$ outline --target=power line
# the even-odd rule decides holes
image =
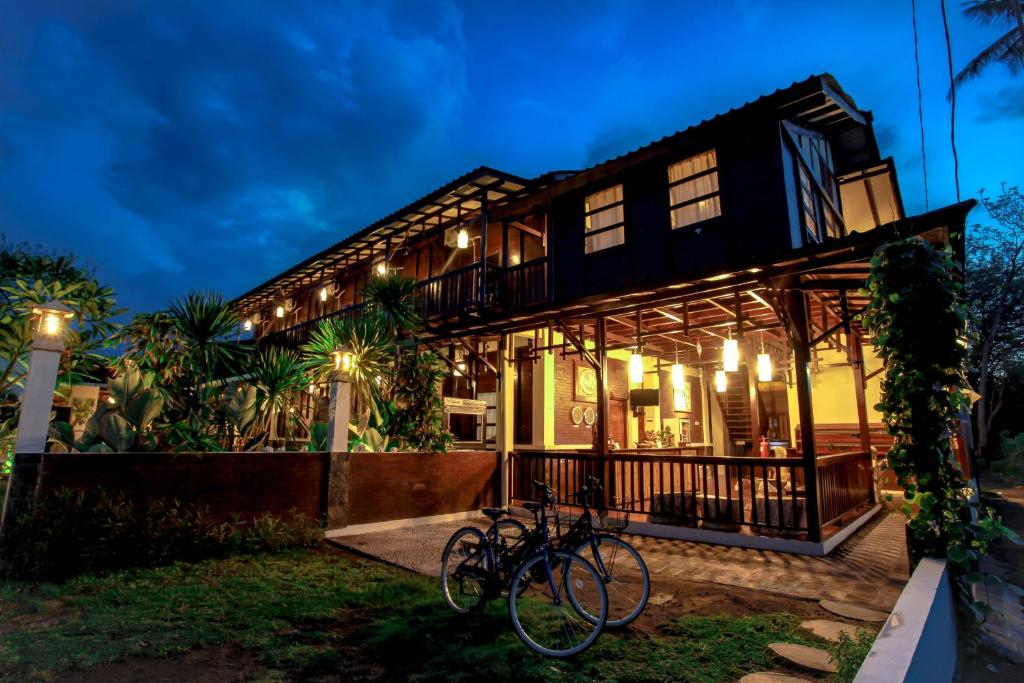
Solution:
[[[959,182],[958,159],[955,136],[955,126],[956,94],[950,36],[946,8],[945,0],[940,0],[941,10],[946,43],[948,67],[950,84],[950,98],[951,104],[950,117],[951,121],[950,128],[950,136],[952,152],[954,164],[954,176],[957,203],[960,201],[960,191]]]
[[[919,127],[920,131],[922,168],[923,176],[925,212],[929,210],[928,188],[926,154],[925,139],[925,133],[923,115],[923,102],[920,73],[919,44],[918,32],[916,20],[916,0],[911,0],[912,10],[912,19],[914,42],[914,54],[918,102]]]

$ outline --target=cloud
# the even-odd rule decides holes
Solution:
[[[129,303],[153,306],[191,286],[210,286],[234,295],[376,218],[380,204],[393,201],[404,187],[437,181],[430,162],[450,163],[438,156],[467,99],[465,53],[459,11],[441,4],[410,19],[396,3],[313,4],[180,2],[162,5],[117,2],[27,4],[9,11],[0,32],[0,62],[13,66],[0,80],[0,164],[0,203],[25,192],[36,196],[0,214],[0,230],[18,236],[33,229],[61,235],[69,248],[98,262],[100,273],[125,270],[101,244],[130,245],[139,253],[137,262],[178,277],[142,281]],[[38,183],[56,189],[76,183],[75,200],[40,205]],[[39,140],[63,139],[70,147],[55,157],[40,151]],[[106,220],[83,225],[82,207],[92,220],[101,206]]]
[[[1024,119],[1024,87],[1006,87],[999,90],[997,94],[985,96],[981,100],[977,120],[984,123],[1014,119]]]

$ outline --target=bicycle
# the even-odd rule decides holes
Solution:
[[[587,483],[576,494],[577,502],[583,510],[575,520],[570,519],[565,532],[556,513],[557,545],[584,557],[588,548],[594,557],[593,564],[602,577],[609,596],[609,615],[605,627],[614,628],[623,627],[637,618],[645,609],[650,593],[650,578],[648,569],[641,555],[633,546],[618,536],[628,525],[628,513],[623,513],[620,524],[615,524],[606,507],[602,505],[595,506],[594,502],[602,503],[603,486],[597,477],[588,474]],[[590,507],[597,507],[599,528],[595,528],[595,520]],[[617,533],[608,533],[613,527]]]
[[[554,493],[544,482],[533,482],[544,490],[540,503],[525,503],[524,507],[534,514],[535,527],[529,530],[516,520],[510,525],[507,510],[486,507],[482,512],[493,521],[486,533],[475,527],[465,527],[455,532],[446,545],[441,562],[441,586],[446,602],[456,613],[466,614],[480,610],[488,601],[507,594],[513,628],[522,641],[533,650],[547,657],[569,657],[583,651],[595,642],[608,618],[608,595],[602,578],[591,564],[573,552],[557,548],[550,541],[547,510],[555,501]],[[502,529],[522,535],[511,546],[501,533]]]

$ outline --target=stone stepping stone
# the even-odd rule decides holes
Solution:
[[[785,674],[773,672],[757,672],[748,674],[739,679],[739,683],[785,683],[793,681],[799,681],[805,683],[806,679],[798,678]]]
[[[658,606],[664,605],[674,601],[674,598],[671,594],[659,593],[650,597],[648,601],[651,604]]]
[[[835,673],[837,668],[829,653],[824,650],[797,644],[780,642],[768,644],[769,649],[778,656],[790,663],[814,671],[826,673]]]
[[[862,621],[873,622],[884,622],[889,617],[888,613],[856,605],[829,600],[822,600],[818,603],[823,609],[843,617]]]
[[[839,634],[844,631],[851,637],[855,636],[858,626],[835,621],[821,619],[802,621],[801,627],[813,633],[823,639],[832,642],[839,642]]]

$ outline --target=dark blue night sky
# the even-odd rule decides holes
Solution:
[[[69,249],[91,264],[133,310],[153,309],[194,287],[215,288],[232,297],[478,164],[485,164],[528,177],[553,168],[580,168],[604,160],[816,72],[832,72],[861,108],[873,110],[883,154],[895,156],[908,212],[924,210],[909,0],[882,2],[425,2],[84,1],[0,0],[0,230],[10,239]],[[1024,82],[998,65],[959,93],[958,136],[963,194],[1024,182]],[[954,201],[945,54],[938,0],[918,0],[931,207]],[[959,67],[998,33],[963,20],[958,2],[949,1],[955,62]]]

